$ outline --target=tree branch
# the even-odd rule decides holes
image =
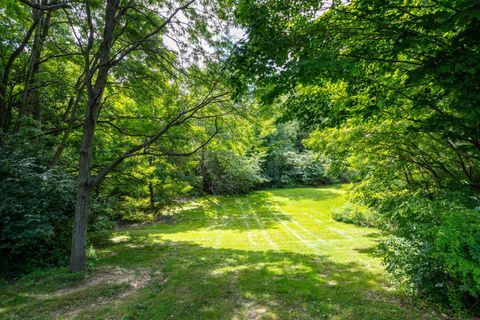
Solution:
[[[45,5],[36,3],[26,0],[20,0],[21,2],[34,9],[39,10],[46,11],[50,11],[65,8],[70,8],[68,2],[63,2],[55,4]]]
[[[138,48],[142,44],[147,40],[151,38],[157,34],[162,30],[170,23],[177,13],[186,9],[196,0],[189,0],[186,4],[175,9],[165,21],[161,24],[153,31],[149,33],[145,36],[126,47],[125,47],[115,54],[115,56],[119,56],[109,61],[112,66],[119,63],[130,53]]]

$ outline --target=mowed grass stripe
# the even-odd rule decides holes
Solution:
[[[314,239],[314,242],[322,244],[326,244],[327,242],[316,234],[304,226],[296,220],[294,215],[291,215],[287,213],[279,207],[277,207],[278,209],[282,214],[289,215],[292,219],[288,221],[291,223],[296,227],[303,233]]]
[[[256,212],[252,207],[251,205],[248,205],[249,212],[260,231],[264,239],[268,244],[268,249],[274,250],[278,250],[279,248],[278,244],[272,239],[266,229],[264,224],[263,223],[259,218],[259,217]]]
[[[301,236],[299,232],[298,232],[292,228],[283,220],[281,218],[274,210],[270,210],[278,222],[282,225],[283,229],[287,231],[287,233],[295,238],[302,244],[306,247],[312,250],[313,252],[318,253],[320,249],[317,244],[312,243],[312,242],[307,240]],[[286,241],[288,242],[283,242],[289,244],[290,244],[290,242]]]
[[[69,319],[71,314],[77,314],[76,319],[241,319],[353,319],[401,320],[406,319],[439,319],[438,314],[424,308],[419,309],[402,299],[388,283],[381,262],[372,252],[381,234],[379,230],[343,224],[331,219],[331,209],[344,203],[343,186],[332,186],[325,188],[280,189],[255,192],[245,196],[206,197],[188,206],[174,218],[174,224],[161,224],[102,234],[92,240],[97,256],[89,275],[94,282],[71,277],[63,268],[39,273],[0,287],[0,319]],[[353,239],[338,235],[344,232]]]
[[[221,229],[223,229],[226,223],[226,217],[222,213],[221,217],[217,209],[220,207],[217,203],[215,209],[215,215],[216,219],[215,224],[212,229],[211,229],[215,236],[215,241],[213,246],[216,248],[220,247],[222,243],[223,236],[224,236],[223,232],[220,232]]]
[[[284,206],[282,206],[282,210],[286,211],[291,213],[292,218],[296,220],[301,226],[321,239],[328,239],[328,243],[336,242],[339,240],[349,239],[349,236],[332,226],[335,225],[339,225],[339,223],[331,219],[331,211],[332,205],[328,199],[320,199],[316,201],[309,200],[300,200],[293,205],[289,202]],[[334,190],[325,188],[325,192],[331,192],[334,194],[339,194]]]
[[[273,250],[278,250],[278,246],[270,237],[263,224],[260,220],[256,212],[250,204],[249,205],[248,196],[238,201],[239,204],[243,213],[243,218],[245,219],[245,223],[248,228],[249,237],[253,242],[253,249],[257,251],[263,251],[265,252]]]
[[[231,197],[218,197],[221,208],[222,220],[222,225],[214,231],[216,232],[214,233],[221,234],[221,241],[220,248],[238,248],[243,247],[244,244],[248,242],[245,230],[246,229],[241,216],[241,211],[236,203],[237,198]]]
[[[243,209],[242,219],[244,224],[246,228],[247,237],[251,247],[255,250],[257,249],[257,244],[252,235],[251,226],[250,228],[249,218],[246,212]]]
[[[346,231],[335,228],[330,226],[331,227],[327,227],[327,229],[332,231],[337,234],[346,239],[350,240],[354,239],[349,235],[348,235]],[[323,225],[324,223],[313,215],[307,212],[301,212],[301,214],[308,216],[315,224],[319,225]]]

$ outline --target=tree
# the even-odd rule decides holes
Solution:
[[[222,37],[227,26],[217,16],[226,14],[222,4],[212,1],[152,1],[146,4],[128,0],[42,2],[25,0],[17,1],[2,1],[0,30],[6,37],[1,43],[0,125],[3,132],[0,143],[4,145],[20,141],[37,145],[42,153],[51,154],[50,169],[78,176],[71,259],[71,271],[84,271],[86,266],[85,252],[87,224],[91,209],[92,194],[110,175],[123,176],[129,168],[140,168],[144,160],[133,160],[142,157],[148,160],[148,169],[159,163],[175,163],[171,159],[190,156],[210,142],[223,125],[221,118],[232,111],[228,89],[223,80],[225,70],[219,62],[229,53]],[[154,185],[155,176],[144,175],[140,180],[150,184],[151,195],[164,188]],[[72,165],[78,156],[78,166]]]
[[[436,1],[407,4],[392,4],[385,6],[384,2],[357,1],[347,4],[320,5],[308,0],[286,4],[274,2],[241,2],[237,8],[236,18],[249,32],[249,39],[241,45],[235,58],[237,69],[237,80],[244,83],[255,79],[257,91],[267,103],[278,97],[282,97],[287,116],[298,119],[310,128],[325,128],[356,125],[346,120],[357,119],[359,123],[371,122],[370,127],[389,121],[402,124],[394,129],[386,124],[378,126],[375,135],[382,135],[385,142],[391,140],[393,131],[396,135],[390,147],[383,145],[383,149],[398,150],[392,156],[415,167],[440,184],[457,182],[477,190],[479,183],[478,163],[480,152],[478,145],[480,134],[478,123],[478,84],[474,79],[480,72],[478,53],[479,39],[476,35],[479,9],[475,1]],[[427,141],[431,145],[425,148],[415,143],[418,139]],[[443,156],[437,159],[440,149]],[[277,35],[265,37],[266,33]]]
[[[478,258],[468,252],[479,245],[478,240],[472,241],[468,232],[461,234],[461,220],[454,226],[450,225],[461,210],[467,219],[477,216],[480,170],[479,83],[475,80],[480,74],[480,39],[478,35],[480,10],[477,1],[362,1],[324,3],[308,1],[241,1],[236,8],[236,19],[248,32],[248,38],[239,46],[238,53],[232,60],[235,74],[234,80],[240,92],[260,96],[267,105],[273,102],[282,104],[286,119],[294,119],[313,132],[306,141],[307,145],[337,160],[338,165],[354,172],[359,182],[354,193],[356,201],[380,211],[386,226],[393,226],[391,240],[384,243],[384,257],[388,268],[399,281],[405,281],[419,292],[441,302],[473,309],[478,305],[478,281],[473,283],[468,279],[477,279],[474,269],[480,268]],[[440,250],[451,250],[444,238],[465,239],[454,243],[459,256],[447,255]]]
[[[85,85],[87,96],[87,100],[80,151],[79,174],[71,252],[70,269],[74,272],[81,272],[86,270],[86,230],[90,207],[92,190],[101,184],[108,174],[127,158],[145,154],[162,137],[173,128],[184,124],[198,115],[201,111],[211,105],[225,102],[228,96],[228,92],[219,92],[219,79],[213,79],[204,95],[200,97],[194,102],[181,101],[186,104],[181,106],[178,111],[166,116],[161,126],[157,127],[151,134],[146,135],[142,143],[131,146],[94,174],[92,172],[92,156],[94,148],[94,138],[103,98],[111,72],[130,56],[135,54],[138,60],[140,51],[147,55],[153,51],[153,55],[162,62],[162,52],[154,47],[160,44],[161,36],[179,13],[184,12],[193,4],[193,0],[179,6],[165,18],[161,19],[155,13],[140,5],[136,5],[131,1],[123,3],[118,0],[106,0],[102,20],[97,21],[99,8],[89,1],[85,2],[85,7],[78,8],[77,16],[85,14],[87,23],[85,38],[77,36],[84,58]],[[194,150],[177,154],[177,156],[191,154],[209,142],[218,131],[216,116],[211,116],[215,121],[215,131],[202,143]],[[103,21],[103,29],[100,35],[94,26]],[[146,23],[140,20],[143,15],[151,19]],[[162,151],[149,153],[157,155],[170,154]]]

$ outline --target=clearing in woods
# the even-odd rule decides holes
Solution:
[[[0,283],[0,318],[18,319],[231,319],[424,319],[433,314],[431,310],[421,310],[407,302],[389,285],[379,258],[375,255],[375,245],[382,236],[379,230],[335,222],[331,217],[331,210],[344,204],[344,186],[330,186],[321,188],[280,189],[255,192],[245,196],[207,197],[177,214],[172,224],[160,224],[93,236],[93,262],[90,273],[84,280],[61,269],[33,273],[13,283]]]

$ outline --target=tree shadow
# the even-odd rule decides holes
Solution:
[[[309,200],[316,201],[337,199],[342,194],[322,188],[301,188],[299,189],[277,189],[274,194],[270,191],[258,191],[247,195],[239,196],[224,196],[210,197],[199,200],[198,206],[184,209],[174,213],[173,223],[167,224],[156,224],[144,227],[132,228],[128,228],[131,230],[144,230],[144,232],[150,232],[155,230],[165,234],[179,233],[201,229],[222,230],[233,230],[242,231],[267,228],[273,228],[283,221],[288,221],[292,218],[283,211],[279,210],[279,206],[283,205],[285,201]],[[251,216],[255,216],[254,223],[246,224],[245,220],[253,218]],[[93,235],[99,244],[102,234]],[[108,238],[103,240],[108,242]]]
[[[370,233],[366,235],[365,236],[369,238],[377,239],[381,239],[381,238],[385,237],[385,234],[381,232],[373,232],[371,233]]]
[[[354,249],[356,251],[360,253],[366,254],[373,257],[381,257],[382,255],[380,249],[379,251],[378,243],[376,243],[376,244],[370,247],[366,248]]]
[[[297,188],[286,188],[276,189],[273,191],[268,190],[256,192],[252,193],[252,198],[259,194],[265,193],[271,196],[279,197],[283,198],[287,201],[294,201],[309,200],[318,201],[331,200],[337,198],[343,194],[342,187],[338,185],[330,185],[326,186],[319,187]]]
[[[262,252],[204,247],[193,243],[165,241],[161,243],[152,243],[145,235],[132,235],[128,242],[115,244],[98,259],[94,273],[105,266],[134,270],[148,270],[150,276],[145,286],[136,290],[134,295],[126,298],[103,287],[94,291],[95,299],[110,303],[88,304],[77,313],[79,319],[89,319],[97,315],[107,315],[111,318],[136,319],[234,319],[331,319],[416,319],[416,315],[399,302],[393,293],[386,290],[379,275],[354,262],[346,263],[335,262],[325,255],[307,255],[289,252],[269,251]],[[20,310],[17,314],[26,318],[54,306],[58,309],[55,313],[61,315],[79,307],[78,297],[88,297],[87,291],[82,294],[77,291],[60,296],[50,289],[39,289],[34,286],[27,287],[19,294],[29,296],[29,302],[22,301],[23,305],[8,307]],[[38,299],[43,295],[51,296],[47,299]]]
[[[42,274],[27,281],[22,280],[0,294],[0,316],[11,315],[12,319],[36,318],[40,319],[57,318],[63,316],[82,319],[101,318],[144,319],[394,319],[428,318],[398,299],[394,291],[387,290],[383,276],[356,262],[341,263],[329,256],[316,254],[304,254],[288,251],[254,251],[226,248],[213,248],[186,241],[175,241],[163,239],[155,235],[185,232],[204,228],[227,230],[251,230],[257,228],[252,222],[258,220],[263,228],[269,228],[292,218],[276,209],[281,204],[276,198],[323,200],[335,199],[341,194],[326,190],[285,189],[272,192],[261,191],[242,197],[214,197],[203,200],[200,207],[187,209],[179,213],[174,224],[148,226],[115,233],[113,239],[111,233],[99,233],[90,238],[96,253],[95,265],[89,277],[94,278],[108,270],[121,270],[118,276],[126,278],[120,282],[108,282],[83,288],[81,284],[84,280],[67,276],[64,270],[55,275],[55,269],[46,277]],[[361,253],[376,257],[375,247],[355,250]],[[367,237],[377,239],[379,233],[371,233]],[[246,218],[250,217],[250,225],[244,224]]]

